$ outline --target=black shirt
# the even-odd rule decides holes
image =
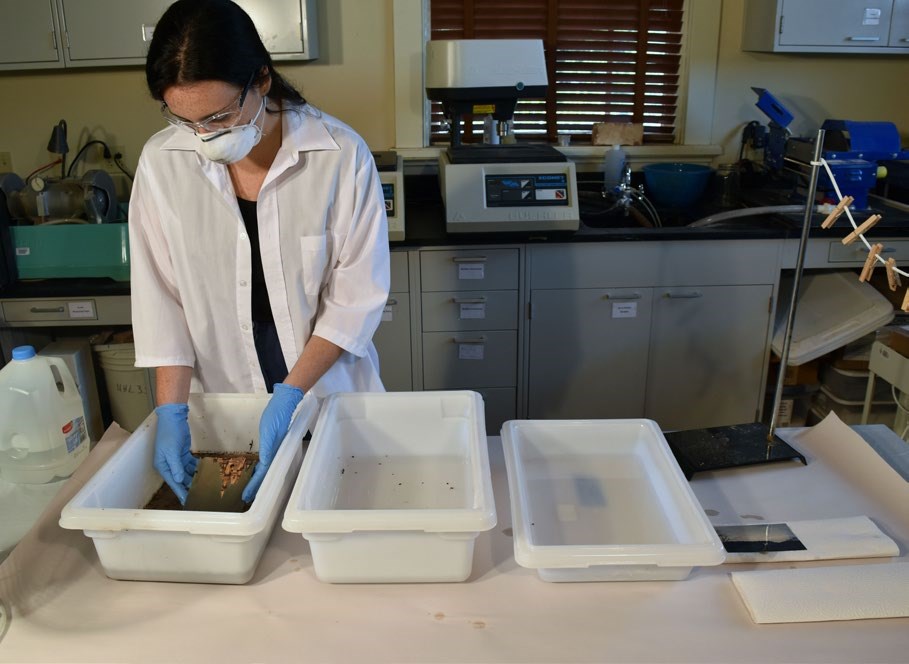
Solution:
[[[250,244],[252,264],[251,289],[251,304],[252,320],[257,323],[274,322],[266,286],[260,247],[257,218],[257,202],[244,199],[237,197],[239,208],[245,225]]]

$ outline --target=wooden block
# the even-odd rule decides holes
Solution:
[[[909,312],[909,289],[907,289],[907,291],[902,303],[901,310],[905,312]]]
[[[842,214],[849,205],[851,205],[854,200],[853,196],[845,196],[837,205],[834,209],[822,223],[821,227],[828,230]]]
[[[592,141],[593,145],[642,145],[643,139],[643,124],[639,123],[628,123],[604,122],[594,124],[592,130]]]
[[[901,285],[900,275],[896,271],[896,264],[894,258],[889,258],[885,264],[888,284],[891,291],[896,291]]]
[[[883,245],[879,243],[875,243],[871,248],[867,257],[859,278],[863,283],[871,277],[872,273],[878,262],[877,258],[883,249]]]
[[[861,235],[869,230],[881,219],[881,215],[875,214],[868,218],[851,233],[841,240],[843,245],[848,245],[855,241]]]

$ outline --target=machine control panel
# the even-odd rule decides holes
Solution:
[[[486,174],[485,180],[486,207],[526,207],[549,206],[569,206],[569,186],[567,173],[555,173],[553,174]]]

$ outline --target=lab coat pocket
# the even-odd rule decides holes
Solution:
[[[327,239],[325,234],[314,236],[300,236],[302,263],[303,287],[307,294],[319,294],[327,261]]]

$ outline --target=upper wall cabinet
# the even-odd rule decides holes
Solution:
[[[0,7],[6,16],[15,16],[16,20],[3,22],[0,26],[0,69],[142,65],[158,18],[174,0],[47,0],[43,2],[32,0],[0,0]],[[273,58],[280,60],[309,60],[317,58],[318,48],[315,0],[235,0],[253,19],[266,46]]]
[[[0,69],[18,69],[59,67],[63,65],[62,53],[58,46],[58,30],[54,8],[54,0],[0,0],[0,13],[4,18],[0,23]]]
[[[742,47],[746,51],[805,53],[845,53],[886,54],[909,53],[909,0],[746,0]]]

